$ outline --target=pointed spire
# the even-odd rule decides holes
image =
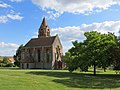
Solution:
[[[44,16],[42,23],[42,25],[46,26],[47,25],[45,17]]]
[[[39,30],[38,34],[39,32],[38,38],[42,36],[46,37],[50,36],[50,29],[48,25],[47,24],[45,17],[44,17],[40,27]]]

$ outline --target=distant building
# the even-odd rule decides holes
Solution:
[[[8,58],[8,62],[11,63],[13,63],[14,65],[15,61],[14,58],[11,56],[0,56],[0,62],[2,62],[5,57]]]
[[[22,51],[20,65],[20,67],[24,69],[29,68],[34,68],[49,69],[61,69],[62,67],[62,46],[59,38],[58,35],[54,36],[50,36],[50,29],[47,23],[46,22],[45,18],[44,18],[39,29],[38,34],[38,38],[32,38],[24,47]]]
[[[9,62],[14,64],[15,62],[15,60],[13,59],[9,59]]]

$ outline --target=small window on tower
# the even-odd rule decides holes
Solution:
[[[47,26],[46,25],[46,27],[47,27]]]
[[[49,32],[49,29],[48,30]]]

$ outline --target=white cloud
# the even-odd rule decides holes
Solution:
[[[111,32],[116,34],[116,36],[120,28],[120,21],[104,21],[106,22],[98,23],[93,23],[88,25],[86,24],[82,24],[81,26],[81,30],[88,31],[88,30],[91,31],[93,30],[96,31],[103,33]]]
[[[19,45],[14,43],[10,43],[0,42],[0,48],[15,48],[19,47]]]
[[[10,10],[9,12],[9,8],[12,8],[12,6],[7,4],[8,3],[5,3],[1,1],[0,2],[0,9],[2,7],[3,8],[7,8],[5,13],[7,13],[0,16],[0,23],[5,23],[9,21],[10,20],[21,20],[25,17],[21,16],[21,13],[18,13],[11,9]],[[10,0],[13,2],[19,2],[23,0],[21,0]],[[2,13],[2,10],[1,11]],[[3,13],[4,13],[4,12],[3,11]]]
[[[7,8],[12,6],[10,5],[8,5],[8,4],[1,1],[0,2],[0,7],[3,8]]]
[[[19,45],[14,43],[10,43],[0,42],[0,56],[13,56],[15,54],[16,50],[19,46]]]
[[[0,50],[0,56],[11,56],[15,55],[16,50],[12,49],[8,49],[10,50]]]
[[[46,11],[50,16],[50,17],[55,18],[59,16],[65,12],[76,14],[87,14],[87,15],[93,12],[99,12],[103,10],[105,10],[112,6],[113,5],[120,5],[120,0],[32,0],[33,3],[41,8],[41,9]]]
[[[19,15],[21,14],[17,13],[15,14],[8,14],[7,17],[13,20],[22,20],[23,18],[24,17]]]
[[[106,33],[110,32],[116,34],[114,35],[118,35],[118,33],[120,29],[120,21],[104,21],[106,22],[97,23],[87,24],[83,24],[79,26],[68,26],[64,27],[52,28],[51,31],[51,36],[53,36],[57,34],[59,35],[60,39],[62,42],[63,47],[63,51],[64,53],[69,49],[72,47],[72,41],[78,40],[79,41],[83,41],[85,39],[84,32],[93,31],[97,31],[102,33]],[[36,35],[38,35],[37,31],[36,34],[35,32],[33,38],[36,37],[34,38],[39,37]]]
[[[11,0],[11,2],[22,2],[22,0]]]
[[[51,10],[52,11],[47,11],[48,16],[44,16],[49,19],[54,19],[58,18],[62,13],[63,15],[63,12],[56,12],[55,10],[55,12]]]
[[[56,28],[51,29],[51,33],[54,34],[52,35],[59,34],[60,37],[62,41],[68,41],[66,42],[73,41],[80,38],[83,39],[84,39],[84,35],[83,37],[84,31],[80,29],[80,26],[66,26],[68,27],[60,28],[62,27]]]
[[[0,23],[6,23],[8,20],[9,19],[5,16],[0,16]]]
[[[12,13],[2,16],[0,16],[0,23],[5,23],[9,21],[10,20],[22,20],[24,17],[19,14],[21,13],[15,13],[13,14]]]
[[[56,35],[57,34],[59,35],[64,47],[63,48],[64,53],[71,47],[72,47],[71,41],[76,41],[74,40],[83,41],[85,39],[84,34],[84,32],[91,31],[97,31],[103,33],[109,33],[107,32],[115,33],[115,35],[118,35],[118,31],[120,30],[120,21],[104,21],[106,22],[97,23],[87,24],[83,24],[79,26],[69,26],[65,27],[61,28],[63,27],[56,28],[52,28],[51,31],[52,35]],[[70,46],[67,46],[68,44]],[[66,44],[67,42],[67,45]]]
[[[66,52],[73,46],[71,45],[67,46],[63,46],[63,54],[65,54],[65,52]]]

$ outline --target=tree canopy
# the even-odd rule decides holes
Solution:
[[[106,34],[102,34],[96,31],[92,31],[90,32],[85,32],[84,34],[86,38],[83,42],[81,42],[75,41],[71,43],[73,43],[73,47],[65,54],[65,57],[68,57],[67,59],[65,58],[66,64],[67,62],[68,68],[71,72],[72,71],[78,68],[80,68],[82,72],[83,71],[87,71],[89,66],[93,66],[94,68],[94,76],[96,73],[96,67],[100,67],[104,68],[104,72],[106,69],[106,67],[110,66],[113,62],[111,58],[114,58],[112,57],[111,56],[110,48],[112,51],[111,47],[116,47],[117,45],[117,38],[114,34],[110,33]]]
[[[20,45],[17,50],[16,52],[16,56],[15,54],[14,57],[15,63],[14,64],[19,67],[20,67],[21,54],[22,48],[23,50],[23,45]]]

